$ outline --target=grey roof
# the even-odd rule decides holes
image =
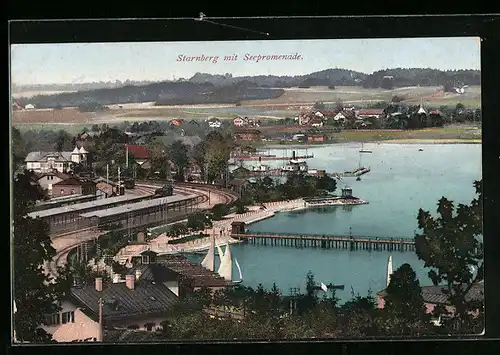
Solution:
[[[134,276],[137,269],[141,272],[141,274],[138,281],[146,281],[150,282],[161,283],[169,281],[177,281],[181,275],[173,270],[163,265],[159,264],[137,264],[127,271]]]
[[[124,213],[131,211],[135,211],[152,207],[164,205],[166,199],[168,204],[187,200],[197,197],[194,195],[175,195],[173,196],[157,198],[124,205],[111,208],[104,209],[81,214],[80,216],[86,218],[97,217],[99,218],[116,215]],[[101,201],[108,200],[105,199]]]
[[[46,205],[64,202],[69,201],[73,201],[82,199],[84,197],[88,198],[88,195],[74,194],[73,195],[65,196],[54,197],[46,201],[43,201],[36,204],[39,205]]]
[[[140,200],[146,198],[145,196],[131,195],[121,195],[123,196],[118,196],[104,199],[66,206],[59,207],[36,212],[32,212],[28,214],[29,217],[34,218],[38,217],[42,218],[50,216],[72,212],[85,211],[85,210],[97,207],[101,207],[105,208],[105,206],[118,203],[131,201],[129,202]]]
[[[442,291],[447,287],[443,286],[423,286],[421,289],[422,296],[425,303],[438,304],[449,304],[448,297],[449,296]],[[465,297],[466,301],[478,300],[479,301],[484,301],[484,282],[482,281],[473,285]],[[380,296],[384,297],[388,294],[385,289],[377,293]]]
[[[72,152],[29,152],[25,158],[25,162],[32,162],[47,161],[47,157],[50,156],[54,156],[56,157],[55,161],[70,161],[71,159]]]
[[[442,286],[423,286],[422,289],[422,295],[425,303],[442,304],[448,304],[448,296],[442,291],[446,288]],[[484,301],[484,282],[479,282],[472,286],[468,293],[466,295],[464,300],[469,301],[475,300]]]
[[[167,314],[178,301],[178,297],[163,284],[153,284],[148,281],[135,280],[134,290],[129,290],[125,283],[117,283],[103,284],[103,288],[100,292],[96,290],[94,284],[81,287],[75,287],[71,288],[71,296],[75,301],[83,306],[95,316],[98,314],[99,306],[99,298],[103,299],[103,317],[105,321],[110,321],[142,316]]]

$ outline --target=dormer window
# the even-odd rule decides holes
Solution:
[[[143,255],[142,258],[142,264],[149,264],[149,256],[147,255]]]

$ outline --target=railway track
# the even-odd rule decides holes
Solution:
[[[177,194],[195,195],[201,198],[187,204],[191,207],[202,205],[208,202],[210,198],[210,194],[214,194],[219,197],[220,203],[229,204],[235,202],[238,198],[235,193],[217,187],[203,184],[189,183],[175,183],[174,190]],[[80,243],[87,240],[91,240],[96,237],[95,233],[90,232],[96,228],[91,226],[82,229],[56,234],[51,236],[51,240],[59,240],[64,238],[73,239],[73,243],[59,250],[54,258],[51,267],[51,272],[56,274],[57,267],[68,254],[73,249]],[[139,183],[136,183],[136,189],[144,194],[153,194],[157,188],[160,188],[165,181],[154,180],[150,180]],[[209,205],[206,211],[211,206]]]

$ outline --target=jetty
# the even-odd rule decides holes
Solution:
[[[253,244],[275,246],[288,246],[300,248],[309,247],[327,249],[341,249],[377,251],[400,251],[402,252],[415,250],[415,242],[411,239],[407,238],[385,237],[352,236],[319,235],[311,234],[307,235],[291,234],[284,234],[262,233],[251,232],[239,234],[231,234],[232,238],[248,243]]]
[[[357,177],[365,174],[371,171],[371,169],[370,168],[362,167],[350,172],[351,171],[344,172],[340,172],[328,173],[329,176],[336,177],[341,177],[339,178],[346,177]]]

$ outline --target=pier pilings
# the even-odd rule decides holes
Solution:
[[[331,236],[289,235],[267,234],[232,234],[233,238],[255,245],[274,246],[301,248],[340,249],[344,249],[352,251],[358,250],[373,251],[395,251],[406,252],[415,250],[415,244],[413,240],[404,238],[393,238],[389,237],[385,238],[373,237],[359,237],[352,236],[348,237],[342,236]]]

